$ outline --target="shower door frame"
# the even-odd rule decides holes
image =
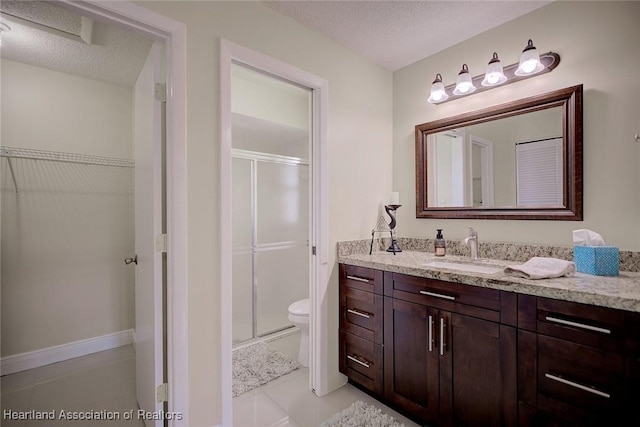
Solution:
[[[251,162],[250,166],[251,180],[251,212],[252,242],[251,247],[243,247],[240,253],[250,253],[252,258],[251,264],[252,272],[252,336],[248,339],[233,344],[236,345],[243,345],[283,331],[292,327],[291,324],[282,327],[262,334],[259,333],[258,322],[258,285],[259,279],[256,267],[256,258],[258,253],[266,251],[292,248],[297,247],[304,247],[308,252],[309,242],[307,239],[304,244],[296,241],[284,241],[276,243],[266,243],[260,244],[258,241],[258,217],[256,211],[258,207],[257,195],[258,179],[258,169],[260,162],[266,162],[292,166],[305,166],[310,167],[310,163],[307,159],[232,148],[231,153],[232,159],[242,159]],[[309,193],[306,201],[309,206],[311,206]]]
[[[340,373],[327,370],[327,365],[330,355],[331,340],[326,319],[328,308],[325,298],[328,290],[329,273],[328,258],[329,251],[328,234],[328,166],[327,162],[328,80],[222,38],[220,44],[220,125],[221,136],[220,159],[220,258],[221,310],[221,349],[220,368],[222,376],[220,394],[222,398],[222,425],[233,425],[232,374],[232,305],[231,198],[231,67],[233,62],[244,64],[255,69],[293,82],[312,90],[312,136],[309,177],[311,181],[310,238],[311,254],[309,263],[310,293],[310,348],[309,389],[319,396],[323,396],[344,383]]]

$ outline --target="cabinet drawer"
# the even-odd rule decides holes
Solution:
[[[578,343],[615,352],[624,353],[625,349],[624,327],[625,323],[624,312],[607,308],[543,298],[537,298],[536,320],[538,333],[564,339]]]
[[[351,333],[374,343],[379,344],[383,344],[383,296],[369,292],[343,286],[340,289],[340,307],[341,311],[340,324],[340,329]]]
[[[390,280],[385,280],[385,295],[400,299],[447,310],[480,317],[486,317],[478,313],[473,313],[473,308],[495,310],[488,320],[500,321],[500,313],[501,307],[500,292],[496,290],[438,280],[393,273]]]
[[[340,372],[346,375],[352,380],[374,392],[381,395],[383,391],[383,351],[381,346],[344,331],[340,331]]]
[[[580,408],[594,415],[602,415],[613,414],[621,410],[624,403],[625,359],[623,355],[606,351],[551,337],[539,335],[537,344],[538,370],[538,387],[539,403],[545,400],[540,398],[540,394],[551,399],[568,404],[576,408]]]
[[[383,294],[383,272],[379,270],[343,264],[340,264],[340,285],[350,288],[357,289],[378,294]]]

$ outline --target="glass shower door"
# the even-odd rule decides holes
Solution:
[[[252,195],[253,179],[252,175],[253,161],[241,158],[232,158],[232,178],[233,186],[232,209],[233,214],[232,241],[233,246],[232,259],[233,296],[232,301],[233,322],[232,335],[234,343],[248,340],[254,337],[254,322],[253,318],[254,304],[253,249],[253,207]]]
[[[233,193],[232,201],[233,217],[233,256],[232,260],[233,294],[233,342],[238,343],[279,331],[291,326],[288,316],[288,305],[309,296],[309,269],[309,175],[308,164],[300,159],[246,152],[236,150],[232,165]]]
[[[308,165],[273,161],[258,161],[257,166],[257,237],[255,267],[257,274],[257,335],[262,336],[282,329],[292,325],[288,318],[288,306],[295,301],[308,297],[309,270],[308,235],[309,212],[308,193],[309,186]]]

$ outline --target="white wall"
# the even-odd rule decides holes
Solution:
[[[309,95],[308,91],[292,84],[275,79],[238,65],[234,65],[232,69],[232,112],[249,116],[297,128],[309,129]]]
[[[26,160],[12,160],[21,194],[15,194],[7,160],[2,158],[2,269],[2,356],[36,350],[133,328],[133,268],[124,265],[123,258],[133,253],[132,169],[82,165]],[[2,59],[2,145],[114,157],[131,158],[132,93],[130,88],[80,78]]]
[[[329,134],[328,138],[329,192],[329,247],[334,248],[337,241],[368,237],[377,220],[382,202],[391,190],[392,86],[391,73],[371,63],[285,17],[255,2],[141,2],[136,4],[182,22],[187,25],[187,111],[188,222],[189,284],[188,288],[190,423],[194,426],[214,425],[220,421],[219,371],[220,361],[219,311],[220,301],[218,238],[219,186],[219,53],[221,37],[273,57],[329,80]],[[327,321],[330,329],[336,332],[331,343],[334,356],[327,361],[327,369],[335,373],[338,369],[338,280],[335,254],[333,250],[329,260],[331,272],[329,291],[324,296],[331,308]]]
[[[570,2],[558,1],[416,63],[394,73],[394,187],[404,194],[415,195],[414,158],[414,127],[418,124],[578,84],[584,84],[584,221],[516,221],[415,219],[415,199],[405,198],[403,208],[398,211],[398,235],[417,237],[435,237],[436,228],[444,228],[445,238],[464,238],[468,225],[478,229],[481,241],[536,243],[572,246],[572,229],[589,228],[601,233],[608,244],[619,246],[623,250],[640,251],[640,228],[638,222],[640,211],[640,193],[637,188],[640,182],[639,147],[632,137],[639,132],[640,86],[638,75],[640,57],[637,53],[637,43],[640,38],[640,2]],[[442,73],[446,84],[453,83],[462,63],[467,63],[473,76],[482,74],[493,52],[498,52],[504,65],[517,62],[519,54],[530,37],[540,52],[555,51],[562,57],[558,67],[551,73],[440,105],[427,104],[430,85],[436,73]]]

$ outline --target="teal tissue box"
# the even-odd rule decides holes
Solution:
[[[615,276],[619,275],[619,248],[612,246],[574,246],[574,262],[578,272],[601,276]]]

